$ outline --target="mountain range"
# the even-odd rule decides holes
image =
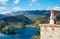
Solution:
[[[0,19],[3,18],[7,20],[7,19],[15,19],[16,20],[17,17],[18,18],[20,22],[21,19],[23,20],[25,19],[20,18],[19,19],[19,15],[25,15],[22,17],[25,17],[33,21],[42,20],[48,21],[45,19],[48,18],[49,18],[50,14],[50,10],[33,10],[29,11],[20,11],[12,12],[14,11],[4,14],[0,14]],[[55,11],[55,12],[58,16],[60,13],[60,11]],[[59,15],[58,19],[60,17]],[[14,18],[14,17],[15,17],[15,18]],[[13,21],[14,21],[14,20],[13,20]]]

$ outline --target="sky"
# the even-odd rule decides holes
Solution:
[[[15,11],[21,11],[34,10],[52,10],[50,9],[59,10],[60,12],[60,0],[0,0],[0,13],[5,13]]]

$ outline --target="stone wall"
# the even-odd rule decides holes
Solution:
[[[44,27],[40,27],[41,33],[40,31],[41,35],[40,39],[60,39],[60,27],[46,27],[42,26]]]

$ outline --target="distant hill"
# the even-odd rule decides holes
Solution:
[[[50,10],[33,10],[29,11],[21,11],[11,12],[4,15],[9,16],[14,16],[22,14],[32,20],[32,21],[43,20],[48,21],[46,19],[48,18],[49,19],[50,14]],[[59,14],[60,12],[60,11],[55,11],[56,14]]]
[[[24,25],[31,24],[33,23],[32,20],[31,20],[25,16],[21,14],[22,15],[10,16],[0,19],[0,23],[1,21],[5,21],[3,22],[7,25],[9,25],[9,23],[13,24],[20,23]]]
[[[3,14],[0,14],[0,18],[3,18],[7,16]]]

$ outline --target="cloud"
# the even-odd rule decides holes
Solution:
[[[0,11],[3,10],[7,9],[7,7],[0,7]]]
[[[14,0],[14,3],[17,4],[18,4],[20,0]]]
[[[52,9],[59,11],[60,11],[60,7],[55,7]]]
[[[29,6],[33,6],[33,4],[29,4]]]
[[[55,7],[50,8],[52,7],[49,7],[45,10],[51,10],[51,9],[55,10],[60,11],[60,7],[54,6]]]
[[[31,0],[31,2],[36,2],[36,0]]]
[[[4,12],[0,13],[1,14],[13,14],[9,12],[12,12],[10,11],[8,12]]]
[[[3,4],[8,4],[6,3],[10,0],[0,0],[0,3]]]
[[[23,10],[23,9],[19,7],[17,7],[13,8],[14,11],[18,11]]]
[[[2,13],[8,8],[6,7],[0,7],[0,14],[4,14]]]

